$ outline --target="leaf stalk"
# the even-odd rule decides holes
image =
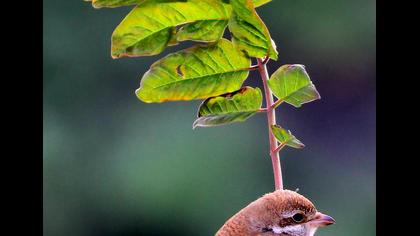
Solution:
[[[286,145],[285,143],[282,143],[278,146],[279,147],[271,152],[277,153],[281,151]]]
[[[274,109],[278,107],[278,106],[284,102],[285,101],[280,99],[276,101],[270,108],[270,109]]]
[[[255,65],[253,65],[248,68],[249,71],[258,70],[259,70],[260,66],[259,68],[259,64]],[[262,62],[260,62],[264,65],[266,65],[270,59],[269,56],[266,56]]]

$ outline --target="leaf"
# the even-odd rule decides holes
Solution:
[[[295,64],[293,65],[284,65],[280,67],[277,71],[273,73],[271,77],[268,81],[268,85],[276,97],[280,100],[290,104],[296,107],[300,107],[302,104],[310,102],[321,98],[318,92],[309,77],[303,65]]]
[[[190,40],[194,41],[203,42],[215,42],[221,38],[222,38],[223,34],[228,23],[228,19],[224,20],[207,20],[199,21],[187,24],[181,27],[176,34],[176,38],[178,42]],[[253,0],[257,7],[266,4],[272,0]],[[220,1],[224,2],[221,0]]]
[[[198,114],[198,117],[193,124],[193,128],[200,127],[207,127],[216,126],[238,122],[243,122],[253,115],[258,112],[262,104],[262,94],[260,88],[245,87],[237,91],[206,99],[200,106]]]
[[[112,42],[111,53],[113,58],[117,58],[125,56],[145,56],[156,55],[163,51],[170,41],[176,31],[176,27],[188,23],[193,23],[201,21],[207,21],[228,20],[231,13],[231,6],[219,0],[206,0],[170,1],[154,1],[150,0],[144,2],[133,9],[125,18],[115,30],[112,36]],[[181,33],[180,39],[198,38],[196,37],[187,37],[189,31],[194,26],[190,26]]]
[[[180,28],[176,36],[177,41],[183,41],[190,40],[204,42],[214,42],[222,38],[224,32],[228,22],[228,20],[205,20],[203,21],[199,21],[194,23],[188,24]]]
[[[231,7],[227,1],[219,0],[155,0],[91,0],[95,8],[109,7],[111,8],[138,4],[138,6],[132,10],[114,32],[112,39],[112,57],[117,58],[125,56],[146,56],[159,54],[168,46],[176,45],[180,41],[192,40],[202,42],[214,42],[218,40],[222,37],[231,14]],[[269,2],[268,0],[254,0],[259,6]],[[178,31],[176,28],[182,25]]]
[[[92,3],[93,7],[98,8],[106,7],[113,8],[117,7],[126,6],[132,5],[139,4],[145,1],[146,0],[90,0],[88,1],[92,1]]]
[[[146,1],[147,0],[83,0],[86,1],[91,1],[93,6],[96,8],[100,8],[105,7],[113,8],[117,7],[133,5],[138,5]],[[271,1],[272,0],[253,0],[255,6],[257,7],[265,4]],[[179,0],[171,0],[174,1],[181,1]],[[220,1],[225,2],[227,1],[220,0]],[[156,0],[154,1],[158,1],[160,0]]]
[[[230,2],[233,8],[233,12],[228,25],[229,29],[232,33],[232,40],[234,44],[238,46],[239,49],[246,51],[249,56],[262,58],[268,55],[271,59],[277,60],[277,54],[276,47],[272,39],[266,26],[256,12],[252,0],[231,0]]]
[[[253,0],[254,6],[257,7],[258,7],[272,1],[273,0]]]
[[[181,100],[203,99],[221,94],[238,90],[249,74],[248,69],[251,63],[250,59],[236,49],[230,41],[225,39],[220,39],[217,44],[209,45],[199,45],[171,54],[156,62],[151,66],[150,70],[145,73],[140,84],[140,88],[136,90],[136,94],[140,100],[150,103],[153,102],[161,102]]]
[[[295,148],[300,149],[306,146],[293,135],[292,136],[291,132],[283,128],[278,125],[272,125],[271,128],[272,131],[277,140],[283,145],[286,145]]]

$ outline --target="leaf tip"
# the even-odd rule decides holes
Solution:
[[[321,96],[319,92],[315,89],[315,95],[316,93],[314,101],[315,100],[320,100],[321,98]]]
[[[85,1],[89,1],[93,3],[91,3],[93,8],[96,9],[102,8],[102,6],[96,2],[98,1],[96,0],[83,0]]]
[[[144,95],[144,91],[143,93],[142,88],[141,86],[140,88],[136,89],[135,92],[136,97],[141,101],[145,103],[150,103],[154,102],[154,101],[150,99],[146,99]]]
[[[194,131],[197,127],[201,127],[200,126],[198,122],[199,119],[196,119],[193,123],[192,128]]]
[[[121,55],[117,53],[115,53],[112,49],[111,52],[111,58],[113,59],[117,59],[121,57]]]

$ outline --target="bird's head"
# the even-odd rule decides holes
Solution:
[[[265,195],[251,204],[243,210],[250,228],[248,229],[256,233],[252,235],[271,236],[313,236],[318,228],[326,226],[335,223],[335,220],[329,216],[317,211],[317,210],[311,201],[296,192],[287,190],[279,190]]]

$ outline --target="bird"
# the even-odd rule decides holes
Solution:
[[[313,236],[318,228],[336,223],[335,220],[331,217],[318,211],[312,202],[297,192],[288,190],[277,190],[271,193],[268,193],[251,203],[233,216],[216,232],[215,236]]]

